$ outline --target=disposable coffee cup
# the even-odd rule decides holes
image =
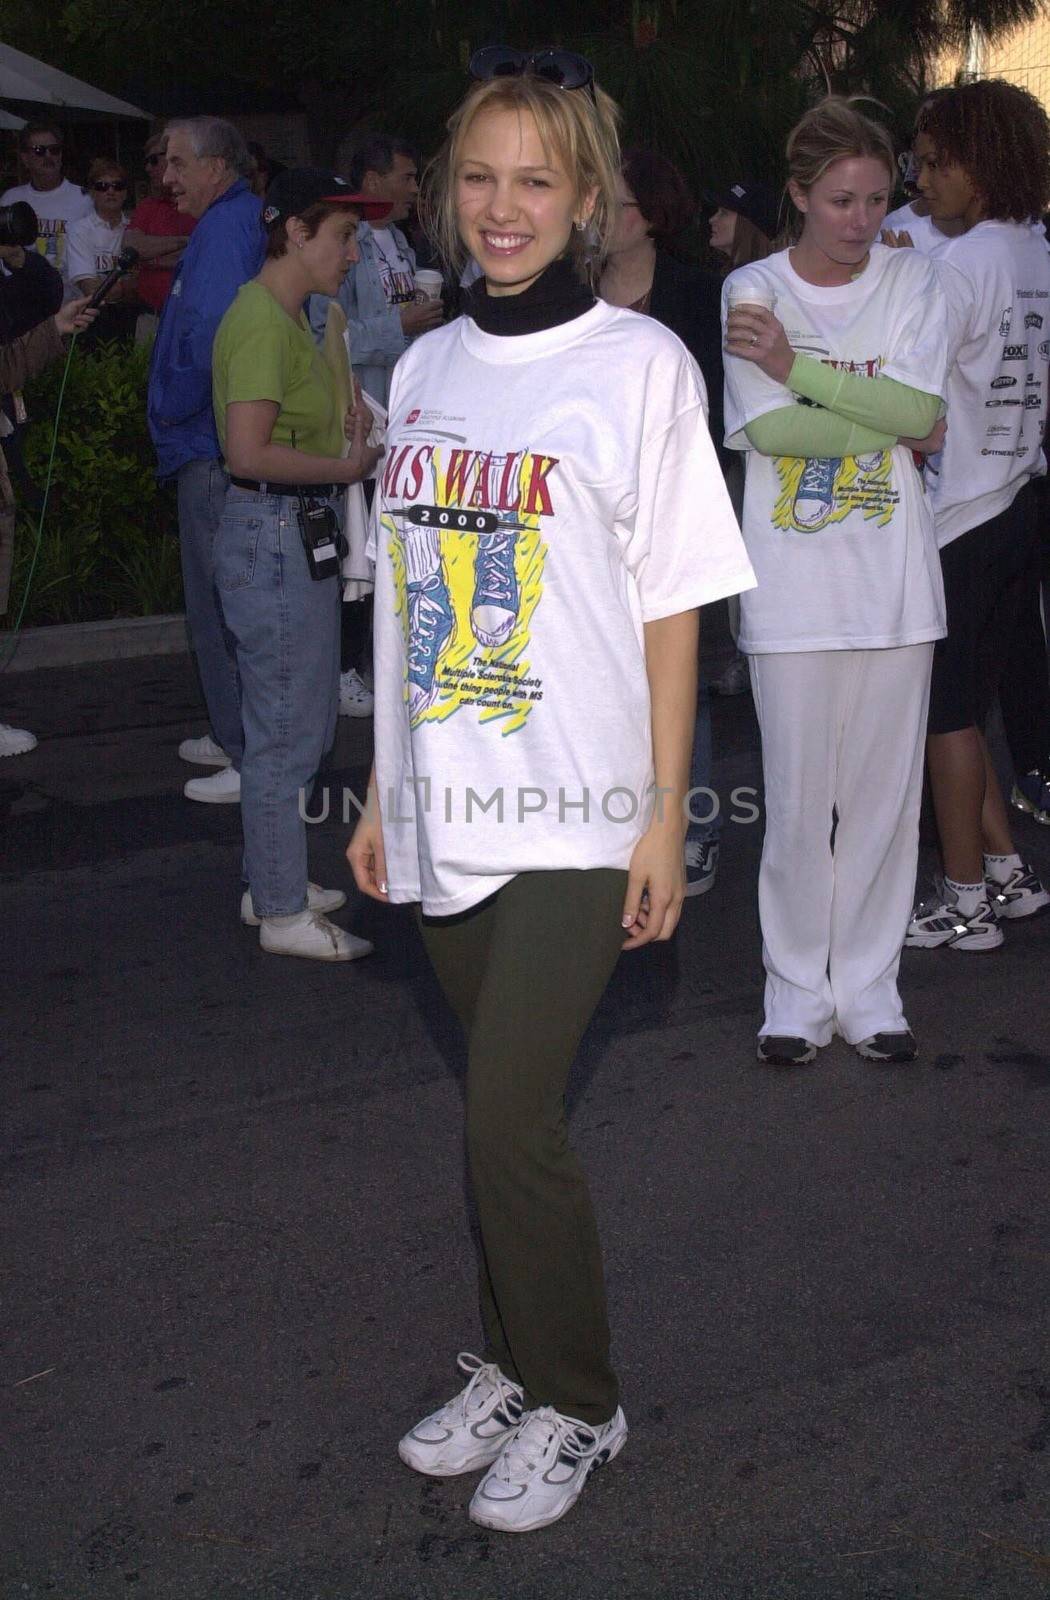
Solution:
[[[433,269],[423,269],[415,272],[416,300],[436,302],[442,299],[444,282],[442,273]]]
[[[728,290],[728,306],[730,310],[746,306],[762,308],[772,313],[776,303],[776,297],[772,292],[745,285],[731,285]]]

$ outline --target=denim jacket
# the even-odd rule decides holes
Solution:
[[[241,178],[209,205],[190,237],[162,312],[151,359],[148,395],[148,423],[157,453],[159,475],[167,478],[188,462],[222,457],[212,409],[212,345],[219,324],[241,286],[257,274],[262,264],[265,242],[261,219],[261,203]]]
[[[336,299],[346,315],[354,377],[368,393],[385,406],[388,400],[392,371],[407,342],[402,330],[398,307],[388,305],[380,276],[380,257],[367,222],[362,222],[356,235],[361,259],[348,270]],[[323,336],[327,315],[328,296],[311,296],[308,309],[309,319],[317,339]],[[391,227],[397,244],[415,269],[415,254],[401,230]]]

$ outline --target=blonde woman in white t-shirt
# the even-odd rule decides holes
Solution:
[[[839,1031],[864,1059],[909,1062],[917,1049],[898,994],[897,973],[915,878],[924,730],[933,644],[944,632],[943,593],[931,512],[916,455],[940,445],[947,356],[947,310],[933,264],[911,251],[893,251],[876,242],[894,180],[894,152],[888,135],[844,100],[831,98],[807,113],[788,138],[789,193],[802,221],[795,246],[729,276],[726,293],[726,442],[748,453],[743,532],[758,579],[758,590],[742,597],[741,649],[748,653],[762,738],[767,814],[759,893],[767,981],[758,1059],[776,1065],[804,1065]]]
[[[375,899],[418,903],[424,947],[468,1038],[467,1141],[481,1240],[480,1291],[485,1351],[459,1358],[466,1388],[402,1437],[399,1454],[413,1469],[437,1476],[484,1472],[470,1505],[473,1521],[512,1533],[553,1523],[574,1503],[591,1471],[620,1452],[627,1432],[610,1355],[601,1255],[585,1177],[567,1141],[564,1095],[569,1066],[621,951],[671,937],[682,909],[686,789],[695,709],[698,607],[753,581],[706,426],[703,380],[683,344],[652,319],[597,301],[584,276],[590,245],[608,241],[619,167],[614,108],[580,56],[485,49],[471,63],[478,81],[450,122],[450,139],[427,179],[428,229],[456,274],[469,254],[484,271],[460,320],[419,339],[399,362],[391,389],[386,461],[375,499],[376,761],[371,804],[348,850],[358,887]]]

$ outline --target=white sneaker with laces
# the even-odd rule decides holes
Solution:
[[[188,780],[184,786],[184,793],[187,798],[203,803],[224,804],[236,804],[240,802],[241,781],[239,772],[230,765],[208,776]]]
[[[325,889],[311,882],[307,885],[307,910],[324,914],[340,909],[346,902],[346,893],[337,889]],[[245,889],[241,897],[240,910],[240,917],[243,924],[252,927],[261,926],[261,920],[255,912],[250,889]]]
[[[1032,868],[1025,862],[1019,867],[1014,868],[1006,882],[1001,883],[989,877],[985,880],[988,897],[994,915],[998,918],[1017,920],[1036,914],[1050,904],[1050,894]]]
[[[619,1454],[627,1435],[626,1421],[620,1407],[608,1422],[595,1428],[547,1407],[527,1412],[471,1498],[469,1510],[471,1521],[504,1532],[525,1532],[551,1524],[563,1516],[577,1500],[590,1474]]]
[[[210,737],[210,733],[196,738],[188,738],[182,741],[178,748],[178,754],[181,759],[191,764],[221,768],[231,766],[230,758],[222,747]]]
[[[911,948],[935,948],[943,946],[956,950],[979,952],[999,948],[1004,943],[1004,935],[987,898],[981,901],[969,916],[960,911],[955,893],[941,881],[938,885],[938,898],[929,903],[921,903],[915,909],[909,922],[903,944]]]
[[[260,944],[262,949],[271,953],[331,962],[351,961],[372,954],[374,947],[370,942],[347,932],[319,913],[308,909],[292,916],[260,919]]]
[[[484,1363],[470,1352],[461,1352],[456,1360],[460,1371],[470,1378],[465,1388],[446,1404],[423,1419],[400,1440],[397,1450],[402,1461],[416,1472],[438,1477],[453,1476],[485,1468],[497,1458],[522,1416],[522,1388],[506,1377],[495,1363]]]
[[[38,742],[35,736],[29,731],[0,723],[0,757],[15,756],[28,753],[36,747]]]
[[[339,699],[339,714],[346,717],[361,718],[372,716],[374,709],[374,696],[355,669],[350,669],[346,672],[340,674]]]

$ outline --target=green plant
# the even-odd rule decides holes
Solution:
[[[174,494],[155,479],[155,458],[145,421],[149,351],[143,346],[109,343],[88,351],[74,348],[62,409],[50,497],[24,619],[26,625],[165,613],[182,608]],[[35,484],[43,491],[64,364],[57,361],[26,390],[31,423],[25,439],[25,461]],[[19,514],[9,619],[18,616],[37,545],[39,511],[23,504]]]

